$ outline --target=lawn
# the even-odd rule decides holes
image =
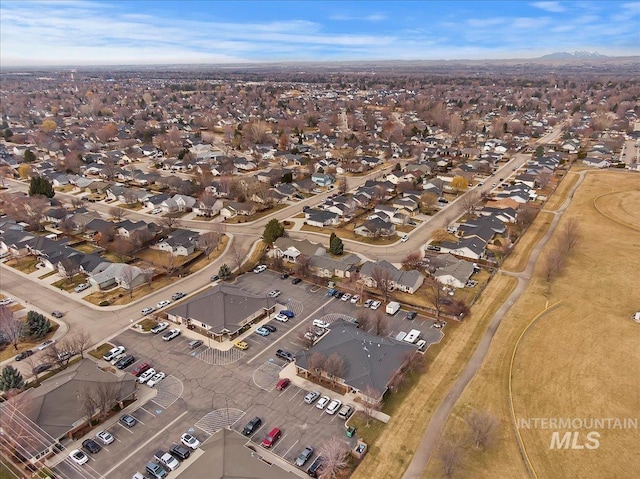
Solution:
[[[162,275],[158,278],[154,279],[151,288],[146,284],[134,289],[132,298],[129,292],[121,288],[117,287],[111,290],[105,291],[97,291],[86,296],[82,299],[98,306],[102,301],[109,301],[109,306],[120,305],[124,305],[141,298],[166,286],[175,282],[176,277]]]
[[[0,351],[0,361],[3,361],[13,357],[20,352],[28,349],[32,349],[32,350],[46,340],[51,338],[59,327],[59,324],[49,318],[52,328],[46,336],[40,339],[35,340],[27,339],[18,343],[18,348],[17,352],[11,344],[7,345],[4,349]]]
[[[271,208],[260,211],[250,216],[245,216],[239,215],[225,220],[225,223],[230,224],[236,224],[256,221],[257,220],[276,212],[289,206],[290,205],[284,204],[275,205]]]
[[[134,211],[137,211],[143,209],[144,205],[140,203],[127,204],[125,203],[120,203],[118,206],[122,208]]]
[[[568,193],[578,180],[579,175],[574,172],[570,171],[564,177],[555,191],[546,204],[545,209],[553,211],[557,210],[564,202]]]
[[[77,244],[73,245],[73,248],[79,251],[89,254],[91,254],[101,249],[101,248],[95,246],[85,241],[84,242]]]
[[[38,279],[44,279],[58,273],[58,271],[56,270],[51,270],[41,276],[38,277]]]
[[[35,272],[37,270],[36,265],[39,261],[36,257],[30,256],[24,258],[16,259],[12,259],[8,260],[5,264],[22,272],[28,274]]]
[[[64,278],[53,283],[52,282],[52,286],[59,288],[68,292],[72,291],[78,285],[86,282],[86,278],[83,274],[78,274],[70,279]]]
[[[515,341],[534,316],[548,305],[562,300],[560,307],[540,318],[520,341],[512,375],[515,418],[637,418],[640,405],[637,382],[640,375],[640,350],[638,346],[638,325],[629,318],[638,308],[637,290],[620,286],[620,279],[628,281],[638,277],[640,262],[637,255],[638,232],[604,217],[593,207],[593,200],[603,192],[620,191],[620,194],[603,197],[603,209],[608,207],[620,215],[624,213],[616,205],[627,204],[633,213],[640,210],[640,198],[637,194],[637,177],[604,171],[589,173],[577,192],[560,225],[569,218],[579,218],[582,236],[580,244],[570,253],[565,270],[553,283],[550,295],[538,271],[527,289],[502,322],[483,365],[462,395],[447,423],[445,435],[461,433],[462,418],[471,408],[489,412],[499,419],[499,442],[486,452],[473,452],[465,461],[465,475],[476,478],[528,477],[511,425],[508,403],[509,364]],[[539,478],[572,477],[592,478],[613,477],[626,478],[637,477],[640,461],[637,451],[638,430],[612,429],[600,430],[600,448],[592,450],[550,450],[551,429],[520,429],[522,438],[534,469]],[[423,477],[433,477],[441,474],[437,461],[431,461]],[[602,230],[606,232],[607,254],[603,254]],[[581,429],[579,443],[584,443],[588,429]],[[638,221],[629,216],[627,222]]]
[[[517,241],[517,248],[513,249],[503,264],[501,269],[514,272],[520,272],[524,270],[530,255],[533,249],[548,230],[554,217],[553,213],[546,211],[541,211],[522,237]]]
[[[305,224],[301,227],[301,231],[308,231],[320,233],[329,236],[333,232],[342,239],[346,239],[356,241],[367,244],[382,245],[388,245],[397,242],[400,238],[396,235],[386,238],[372,238],[356,235],[353,231],[353,224],[348,225],[347,227],[331,228],[321,228]]]
[[[96,348],[90,351],[88,351],[88,354],[97,359],[102,359],[103,356],[110,350],[114,347],[112,344],[108,343],[104,343],[102,344]]]
[[[422,374],[412,387],[401,393],[387,407],[393,413],[390,421],[384,428],[382,436],[383,444],[374,445],[376,454],[368,454],[352,476],[355,479],[384,478],[400,478],[409,463],[436,408],[448,392],[451,386],[468,361],[493,314],[506,299],[516,285],[516,279],[498,274],[490,283],[468,317],[462,322],[449,322],[445,330],[445,336],[441,342],[429,348],[424,357],[429,370]]]

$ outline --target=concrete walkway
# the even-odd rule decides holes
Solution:
[[[518,273],[502,272],[518,278],[518,285],[492,318],[483,336],[465,368],[435,412],[415,453],[402,479],[421,479],[434,450],[440,439],[450,413],[466,387],[473,378],[484,361],[492,340],[503,318],[526,289],[528,285],[536,263],[544,246],[552,236],[561,217],[570,204],[576,190],[583,183],[586,171],[579,173],[580,178],[572,188],[561,208],[553,212],[555,216],[548,230],[531,252],[525,271]]]

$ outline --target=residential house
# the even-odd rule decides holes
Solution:
[[[234,217],[238,215],[243,216],[251,216],[256,213],[256,205],[252,202],[246,202],[242,203],[229,201],[220,211],[220,215],[225,218],[229,218]]]
[[[424,274],[417,270],[413,270],[405,271],[397,268],[387,261],[382,260],[375,262],[368,261],[364,263],[360,269],[360,274],[359,281],[362,281],[366,286],[374,288],[378,286],[378,279],[383,278],[390,283],[391,288],[412,294],[416,292],[423,283],[425,278]]]
[[[318,243],[313,243],[307,240],[297,240],[286,237],[279,237],[274,243],[273,256],[281,258],[285,261],[293,263],[296,263],[298,257],[302,255],[308,258],[316,256],[322,256],[326,254],[326,250],[325,247]]]
[[[486,242],[477,237],[472,237],[468,238],[462,238],[456,242],[442,242],[440,245],[440,253],[450,253],[457,256],[472,259],[479,259],[484,258],[485,252]]]
[[[310,258],[309,265],[310,269],[316,276],[329,278],[333,277],[346,278],[350,277],[351,274],[356,272],[358,265],[363,261],[357,254],[347,254],[336,257],[333,257],[329,255],[315,255]]]
[[[319,227],[334,226],[339,224],[340,220],[339,215],[333,212],[310,208],[305,211],[305,222],[310,225]]]
[[[367,220],[360,225],[354,228],[354,234],[369,237],[388,237],[394,235],[396,230],[395,225],[378,217]]]
[[[188,256],[195,252],[200,234],[196,232],[184,229],[177,229],[168,234],[167,236],[151,246],[151,248],[167,252],[174,256]]]
[[[323,187],[329,186],[335,182],[335,177],[332,175],[324,173],[320,173],[316,172],[311,177],[311,181],[317,185]]]
[[[582,160],[583,164],[586,166],[598,168],[607,168],[611,166],[611,162],[608,159],[604,158],[587,157]]]

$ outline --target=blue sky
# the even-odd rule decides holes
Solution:
[[[369,60],[397,59],[406,60],[531,58],[558,51],[588,50],[610,55],[640,55],[640,1],[392,1],[351,1],[331,2],[307,0],[281,2],[259,1],[184,1],[0,0],[0,62],[1,66],[129,64],[219,63],[284,61]]]

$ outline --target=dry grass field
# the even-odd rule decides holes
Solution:
[[[520,272],[524,270],[527,264],[528,259],[533,249],[548,230],[553,219],[553,213],[546,211],[541,211],[533,222],[529,227],[525,235],[518,240],[517,247],[514,248],[503,264],[502,269],[513,272]]]
[[[498,477],[527,478],[528,474],[518,449],[510,419],[508,396],[508,380],[510,359],[517,338],[535,316],[549,304],[562,301],[559,307],[543,316],[531,326],[520,342],[513,369],[513,398],[516,418],[640,418],[640,325],[631,320],[631,314],[640,308],[637,284],[640,279],[640,236],[637,231],[616,221],[640,227],[640,198],[637,175],[595,171],[588,173],[559,225],[559,230],[569,218],[578,218],[583,239],[571,252],[563,272],[552,284],[550,294],[538,268],[528,288],[501,323],[483,366],[462,395],[447,423],[444,437],[462,436],[467,432],[463,417],[472,409],[489,412],[499,420],[499,438],[487,451],[468,450],[463,469],[455,477],[492,478]],[[599,448],[592,450],[550,450],[552,429],[520,429],[521,434],[534,470],[540,479],[570,478],[636,478],[640,469],[640,457],[637,453],[640,440],[640,430],[600,429]],[[423,477],[442,477],[439,461],[434,457]],[[601,195],[613,191],[621,192],[604,196],[597,201],[600,209],[615,217],[614,222],[594,209],[593,200]],[[588,429],[582,429],[578,444],[584,444]],[[547,250],[553,246],[553,238],[547,245]]]

